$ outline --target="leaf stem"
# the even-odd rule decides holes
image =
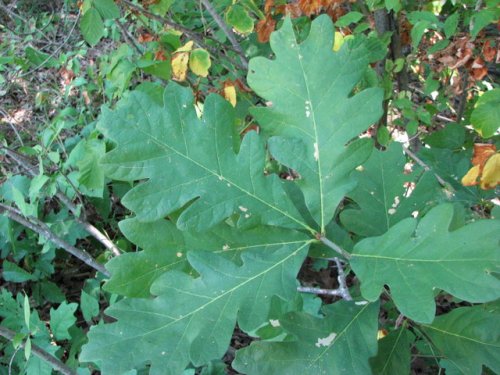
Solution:
[[[50,364],[53,369],[59,372],[64,375],[76,375],[77,373],[66,365],[61,361],[35,344],[31,344],[31,351],[38,357],[49,364]],[[0,336],[1,336],[11,341],[13,340],[16,334],[15,332],[7,328],[0,326]],[[25,347],[25,342],[21,343],[21,347]]]
[[[38,219],[33,217],[24,217],[21,212],[14,208],[0,203],[0,213],[6,213],[7,217],[30,229],[39,234],[82,261],[86,264],[108,277],[110,276],[110,274],[103,265],[94,260],[89,254],[82,250],[78,249],[62,239],[53,232],[50,229],[47,225]]]
[[[323,236],[321,236],[317,239],[320,241],[325,245],[337,252],[338,254],[343,256],[344,258],[348,260],[351,258],[351,254],[346,251],[336,244],[327,238]]]

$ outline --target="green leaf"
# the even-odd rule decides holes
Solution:
[[[95,7],[103,19],[112,19],[119,18],[120,16],[120,10],[113,0],[94,0],[92,3],[93,7]]]
[[[265,155],[263,145],[255,132],[248,133],[243,140],[239,154],[234,153],[232,136],[235,119],[233,107],[219,95],[212,94],[205,100],[203,118],[198,119],[193,103],[193,95],[189,90],[171,82],[164,91],[164,106],[154,102],[145,92],[133,92],[118,103],[117,109],[113,111],[104,109],[98,126],[105,135],[118,143],[118,147],[106,155],[102,161],[109,176],[115,179],[129,181],[148,179],[146,183],[140,183],[126,194],[121,203],[135,212],[139,221],[152,221],[162,218],[197,198],[180,216],[177,223],[177,227],[203,230],[213,226],[233,214],[240,213],[240,225],[254,225],[260,223],[297,228],[308,228],[290,199],[286,196],[282,186],[284,182],[275,175],[264,176]]]
[[[104,35],[104,24],[100,14],[96,9],[92,7],[82,16],[80,23],[80,29],[82,34],[84,38],[91,46],[95,46],[100,40]]]
[[[254,22],[244,7],[238,4],[233,4],[229,9],[226,14],[226,21],[240,33],[243,34],[247,34],[252,32],[254,28]]]
[[[500,361],[499,357],[500,347],[500,337],[498,326],[500,315],[498,309],[493,309],[487,306],[478,306],[458,308],[436,318],[432,324],[421,326],[421,330],[428,336],[437,350],[445,359],[441,360],[441,365],[446,368],[446,374],[453,375],[457,374],[466,375],[479,375],[483,373],[481,364],[485,365],[495,373],[500,373]]]
[[[450,16],[446,18],[446,20],[444,24],[444,31],[447,38],[451,38],[454,34],[458,26],[458,25],[460,18],[460,13],[457,11]]]
[[[306,205],[322,231],[331,219],[337,206],[347,192],[354,188],[355,183],[349,176],[351,171],[365,160],[371,151],[371,143],[365,139],[347,144],[381,116],[383,91],[377,88],[367,89],[351,97],[351,90],[361,79],[368,66],[368,52],[362,43],[345,43],[337,53],[333,52],[333,26],[328,16],[324,15],[313,21],[308,38],[300,45],[295,37],[290,19],[286,19],[281,29],[271,35],[271,45],[276,57],[273,61],[260,57],[251,60],[249,69],[248,82],[254,91],[271,103],[268,108],[256,108],[253,113],[265,132],[275,136],[269,140],[270,152],[279,162],[297,171],[301,177],[297,182],[304,194]]]
[[[231,261],[240,262],[239,256],[242,252],[250,249],[254,252],[267,252],[288,244],[304,244],[309,239],[305,235],[297,232],[269,227],[263,232],[262,228],[243,232],[225,224],[221,224],[204,233],[192,233],[179,231],[171,221],[159,220],[149,223],[142,223],[135,218],[125,220],[120,222],[120,229],[128,239],[145,250],[137,253],[127,253],[113,259],[105,265],[112,275],[111,279],[105,284],[104,289],[110,292],[132,297],[149,297],[151,284],[165,272],[172,270],[184,270],[189,271],[186,255],[187,251],[207,251],[222,255]]]
[[[434,288],[441,289],[461,299],[475,303],[491,301],[500,297],[500,282],[492,273],[500,271],[500,253],[498,249],[500,226],[500,220],[479,220],[451,232],[449,228],[453,218],[453,204],[443,204],[434,208],[417,224],[416,219],[405,219],[394,226],[382,236],[364,239],[355,246],[352,254],[351,265],[361,283],[361,294],[369,301],[377,300],[384,285],[388,285],[393,299],[401,313],[418,322],[429,323],[435,318]]]
[[[336,27],[346,27],[350,25],[352,23],[356,23],[360,21],[363,17],[363,14],[359,12],[355,11],[351,11],[338,19],[335,24]]]
[[[50,68],[59,66],[58,60],[48,54],[40,51],[28,45],[25,50],[26,57],[34,66],[39,67],[45,67]]]
[[[161,16],[165,16],[165,15],[175,0],[158,0],[160,1],[156,1],[153,5],[152,3],[149,8],[152,12]]]
[[[89,196],[102,198],[104,187],[104,172],[102,167],[100,164],[100,159],[105,155],[105,142],[98,139],[87,139],[83,141],[83,157],[76,163],[79,169],[80,174],[78,178],[79,182],[89,190],[85,194]]]
[[[424,138],[424,142],[432,147],[441,148],[446,148],[454,150],[458,149],[463,146],[465,139],[465,129],[462,125],[454,123],[449,123],[442,129],[432,133]]]
[[[471,22],[473,25],[473,30],[472,28],[471,33],[472,39],[476,37],[482,29],[492,22],[497,21],[500,16],[500,11],[498,7],[492,9],[488,8],[480,10],[480,11],[473,14]]]
[[[385,337],[378,342],[378,351],[377,356],[371,359],[370,362],[372,366],[373,374],[379,375],[406,374],[410,374],[411,354],[410,349],[414,339],[413,335],[407,328],[401,328],[391,332]]]
[[[421,40],[426,31],[430,26],[431,24],[427,21],[420,21],[413,25],[413,26],[410,33],[412,41],[412,46],[415,50],[416,49],[420,43]]]
[[[57,309],[50,308],[50,324],[52,332],[57,340],[71,339],[68,329],[75,324],[76,320],[74,314],[78,306],[76,303],[72,303],[62,302]]]
[[[84,317],[85,321],[89,322],[94,317],[98,315],[100,311],[99,307],[99,303],[97,299],[83,290],[81,292],[80,304],[80,308]]]
[[[242,254],[243,265],[240,267],[220,256],[206,252],[190,252],[187,257],[191,265],[201,275],[198,279],[179,272],[168,272],[154,282],[150,291],[159,297],[152,299],[125,299],[109,307],[106,313],[119,321],[115,323],[93,327],[89,334],[89,343],[83,347],[80,360],[97,362],[104,374],[119,374],[147,361],[151,363],[151,373],[178,374],[191,362],[198,367],[220,357],[226,352],[236,321],[243,330],[250,331],[258,328],[267,317],[272,296],[277,295],[288,301],[295,295],[296,282],[295,277],[307,253],[307,244],[285,245],[275,251],[257,255],[249,251]],[[123,353],[135,353],[125,357]]]
[[[238,351],[232,366],[238,371],[249,375],[286,374],[367,374],[371,372],[368,359],[377,353],[378,304],[358,304],[353,302],[339,301],[325,308],[325,317],[321,319],[304,313],[292,312],[279,320],[279,324],[297,339],[290,342],[254,342],[248,347]]]
[[[486,92],[479,98],[471,115],[471,121],[474,127],[483,138],[489,138],[496,134],[500,126],[500,89],[497,88]]]
[[[405,170],[406,160],[402,147],[399,143],[392,143],[386,151],[375,150],[368,161],[364,164],[362,169],[353,173],[358,182],[357,188],[347,195],[358,205],[359,209],[347,208],[341,212],[340,217],[342,224],[350,231],[362,236],[375,236],[383,234],[391,227],[402,220],[410,217],[414,214],[421,214],[426,211],[440,199],[441,188],[433,173],[424,171],[422,167],[413,164],[411,173]]]
[[[6,281],[18,283],[22,283],[27,281],[37,279],[33,275],[28,272],[14,263],[11,262],[4,259],[3,263],[2,278]]]

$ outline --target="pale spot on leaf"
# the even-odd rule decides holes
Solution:
[[[330,346],[336,337],[337,335],[336,333],[332,332],[331,334],[324,338],[318,338],[318,340],[315,345],[317,348],[324,346]]]
[[[280,327],[280,323],[279,320],[275,320],[271,319],[269,321],[272,326],[275,327]]]
[[[314,159],[317,161],[319,158],[319,153],[318,144],[316,143],[314,143]]]

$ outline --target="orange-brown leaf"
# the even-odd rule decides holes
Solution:
[[[472,77],[476,80],[481,80],[487,75],[488,71],[488,70],[485,63],[482,59],[483,58],[477,57],[473,62],[471,66],[471,73]]]
[[[493,155],[496,151],[496,146],[492,144],[486,144],[480,143],[474,145],[474,150],[473,157],[471,161],[473,165],[478,165],[482,166],[486,163],[487,159]]]
[[[490,62],[494,61],[497,54],[497,48],[494,47],[492,40],[487,40],[484,44],[482,49],[482,53],[485,60],[485,61]]]
[[[479,185],[482,190],[493,189],[500,183],[500,153],[497,153],[495,145],[489,144],[475,144],[473,157],[471,161],[473,166],[461,180],[463,186],[474,186]]]
[[[264,9],[264,13],[267,15],[269,15],[271,11],[274,6],[274,0],[266,0],[265,2]]]
[[[257,24],[256,28],[258,40],[259,42],[264,43],[268,42],[270,37],[270,34],[275,30],[276,22],[269,14],[265,19],[259,21]]]

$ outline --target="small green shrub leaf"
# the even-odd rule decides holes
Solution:
[[[484,93],[478,100],[476,106],[471,115],[471,121],[475,129],[479,132],[482,137],[487,138],[491,137],[497,133],[500,126],[500,89],[494,89]]]
[[[68,329],[75,324],[76,320],[74,314],[78,306],[76,303],[72,303],[62,302],[57,309],[50,308],[50,324],[51,330],[57,340],[71,339]]]
[[[80,23],[80,29],[83,36],[86,42],[93,46],[97,44],[104,35],[104,24],[102,18],[97,9],[92,7],[88,9],[82,17]]]

